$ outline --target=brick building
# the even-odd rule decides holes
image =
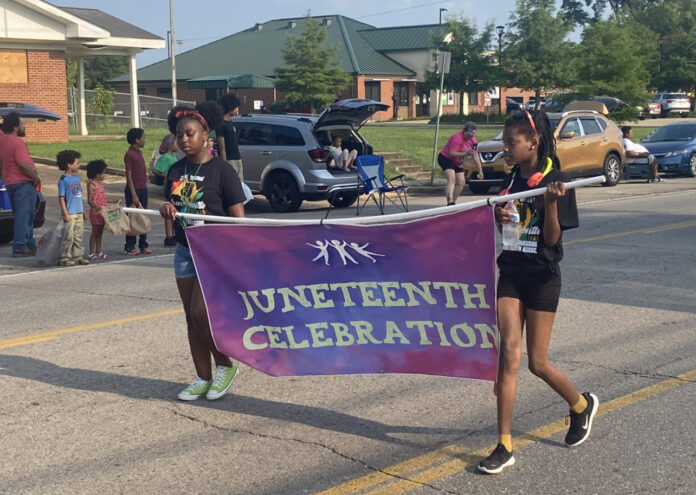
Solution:
[[[27,126],[27,137],[30,141],[68,141],[68,119],[66,69],[66,57],[78,59],[82,111],[80,115],[84,117],[84,91],[83,60],[88,57],[112,55],[129,56],[131,63],[131,83],[135,88],[135,55],[143,50],[164,47],[164,40],[96,9],[59,8],[41,0],[24,1],[14,0],[0,0],[0,102],[32,103],[59,114],[63,119],[53,123],[34,123]],[[87,133],[84,120],[80,125],[83,135]]]

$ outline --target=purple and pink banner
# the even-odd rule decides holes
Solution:
[[[186,233],[208,309],[213,337],[220,351],[256,369],[274,376],[380,373],[416,373],[495,381],[498,338],[495,309],[495,234],[491,207],[484,207],[406,223],[373,226],[347,225],[257,226],[237,225],[206,225],[187,228]]]

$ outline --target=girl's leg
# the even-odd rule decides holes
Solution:
[[[460,195],[463,189],[466,184],[466,177],[464,171],[459,173],[455,173],[455,184],[453,192],[453,201],[455,202]]]
[[[500,335],[500,343],[497,380],[497,410],[499,435],[511,434],[511,429],[516,390],[517,372],[521,361],[522,341],[522,336],[524,321],[524,307],[519,299],[508,297],[502,297],[497,300],[497,318]]]
[[[92,234],[90,239],[94,238],[94,250],[90,251],[93,253],[98,254],[102,252],[102,240],[104,225],[92,225]],[[91,239],[90,244],[92,244]]]
[[[92,228],[90,236],[89,245],[89,254],[96,254],[100,252],[97,249],[97,243],[96,239],[97,235],[97,229],[99,226],[92,224]]]
[[[529,368],[532,373],[542,379],[568,403],[570,407],[574,406],[580,398],[579,394],[562,372],[548,361],[548,352],[555,313],[543,311],[526,310],[527,334],[527,347],[529,362]]]
[[[445,188],[447,204],[451,204],[454,203],[454,194],[453,196],[455,185],[456,179],[456,175],[453,169],[444,169],[445,178],[447,179],[446,190]]]
[[[347,164],[347,168],[351,169],[355,169],[357,168],[354,163],[357,156],[357,150],[351,150],[348,155]]]
[[[191,297],[190,304],[192,320],[199,341],[204,345],[208,355],[212,354],[216,365],[229,367],[232,366],[230,358],[218,351],[212,338],[207,311],[198,279],[196,278]],[[209,379],[200,375],[203,379]],[[210,374],[210,369],[208,366],[208,371]],[[209,364],[209,356],[207,361]]]
[[[194,289],[198,284],[197,277],[191,277],[187,278],[177,278],[176,281],[185,312],[187,324],[188,335],[188,339],[192,358],[198,377],[210,381],[212,378],[212,374],[210,360],[210,355],[206,343],[200,338],[199,333],[195,326],[195,322],[192,313],[192,302]]]
[[[349,156],[349,152],[347,149],[343,149],[340,156],[341,158],[341,162],[339,166],[344,169],[348,169],[350,161]]]

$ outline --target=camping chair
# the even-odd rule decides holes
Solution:
[[[403,183],[404,174],[388,179],[384,177],[384,158],[379,155],[361,155],[356,158],[355,163],[358,169],[358,188],[361,195],[366,195],[365,199],[361,202],[358,197],[356,215],[359,215],[361,211],[371,199],[374,203],[383,215],[387,199],[390,204],[404,211],[408,211],[408,203],[406,194],[408,186]],[[396,185],[391,181],[400,180],[400,184]]]

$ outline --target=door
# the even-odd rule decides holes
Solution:
[[[586,144],[583,137],[580,123],[577,117],[570,117],[565,122],[561,122],[560,129],[556,137],[557,153],[561,166],[562,172],[574,173],[578,172],[584,168],[583,150]]]
[[[585,117],[580,117],[580,122],[582,126],[585,144],[583,153],[584,169],[588,171],[595,170],[600,173],[603,167],[604,161],[609,145],[608,137],[602,132],[602,128],[594,116],[587,116]]]
[[[275,152],[273,144],[273,134],[272,125],[256,122],[246,122],[238,120],[233,120],[239,132],[238,141],[239,147],[244,169],[244,181],[253,191],[259,191],[261,175],[266,165],[275,160]]]

